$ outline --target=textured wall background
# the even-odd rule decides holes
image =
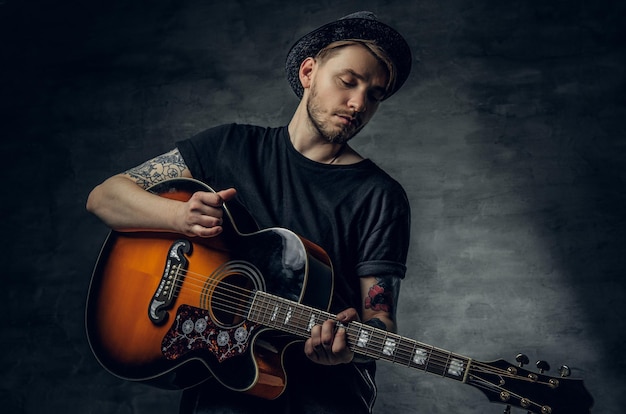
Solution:
[[[359,151],[386,169],[404,185],[413,205],[413,237],[407,278],[403,285],[399,321],[401,334],[480,360],[513,359],[518,351],[551,362],[553,375],[562,362],[571,366],[575,377],[582,377],[597,401],[594,413],[618,414],[626,381],[624,353],[626,325],[625,287],[626,255],[625,33],[626,2],[605,0],[585,1],[399,0],[319,1],[314,4],[271,0],[206,1],[196,0],[106,1],[0,1],[1,56],[0,73],[2,152],[5,169],[2,230],[4,318],[0,328],[0,397],[6,413],[176,413],[178,393],[125,382],[106,373],[92,357],[84,333],[83,312],[91,271],[107,229],[83,209],[89,190],[103,179],[172,148],[173,142],[213,125],[231,121],[277,125],[287,123],[297,102],[283,78],[283,59],[291,44],[310,29],[354,11],[368,8],[405,34],[415,53],[415,69],[404,89],[382,106],[370,126],[353,142]],[[475,414],[503,412],[471,387],[399,366],[380,364],[378,412],[462,413]]]

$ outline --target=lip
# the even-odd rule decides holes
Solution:
[[[359,122],[360,121],[356,118],[348,115],[337,114],[336,116],[346,125],[354,126],[354,127],[358,126]]]

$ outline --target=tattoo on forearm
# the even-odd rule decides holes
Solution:
[[[387,312],[393,317],[395,313],[396,304],[399,292],[399,279],[396,277],[376,277],[377,283],[371,286],[365,299],[365,308],[377,311]]]
[[[179,177],[187,167],[177,148],[167,153],[156,157],[138,166],[124,172],[134,179],[141,187],[146,188],[164,180]]]
[[[378,318],[373,318],[369,320],[364,322],[365,325],[368,325],[377,328],[381,329],[386,330],[388,329],[385,323]]]

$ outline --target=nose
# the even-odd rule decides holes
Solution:
[[[354,112],[359,113],[364,113],[367,109],[367,98],[364,93],[357,92],[351,95],[349,102],[349,106]]]

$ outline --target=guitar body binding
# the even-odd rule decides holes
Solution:
[[[211,238],[190,238],[179,234],[147,231],[129,232],[110,232],[103,246],[93,272],[86,305],[86,331],[92,351],[102,366],[116,376],[127,380],[144,382],[164,388],[178,389],[191,387],[212,377],[228,388],[272,400],[282,394],[287,381],[282,362],[282,354],[288,346],[299,338],[273,340],[272,330],[247,320],[247,312],[255,292],[264,291],[304,304],[322,309],[329,309],[333,289],[332,264],[323,249],[284,228],[258,229],[245,209],[232,203],[242,220],[236,222],[229,207],[224,206],[224,231],[219,236]],[[149,191],[164,197],[186,202],[195,191],[214,191],[199,181],[188,179],[174,179],[158,184]],[[242,233],[239,228],[245,228],[249,233]]]

